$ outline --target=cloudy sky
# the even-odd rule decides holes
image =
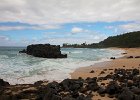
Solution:
[[[108,37],[108,36],[120,34],[125,32],[136,31],[140,30],[140,0],[0,0],[0,46],[25,46],[29,44],[36,43],[49,43],[53,44],[72,43],[82,43],[86,41],[88,43],[98,42]]]

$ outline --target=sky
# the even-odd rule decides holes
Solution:
[[[96,43],[103,40],[109,36],[112,36],[128,32],[135,31],[140,31],[140,0],[0,0],[0,46],[26,46],[30,44],[47,43],[61,45],[64,43],[72,43],[70,44],[79,43],[84,43],[82,42],[91,43]]]

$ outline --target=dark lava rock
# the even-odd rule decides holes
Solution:
[[[34,83],[34,85],[38,86],[42,84],[44,82],[42,81],[38,81]]]
[[[100,74],[105,74],[104,70],[103,72],[102,70]]]
[[[109,58],[112,59],[113,59],[113,60],[117,58],[113,57]]]
[[[104,86],[105,84],[106,83],[102,83],[100,84]]]
[[[109,98],[114,98],[114,95],[108,95]]]
[[[116,83],[118,82],[112,81],[107,85],[106,90],[106,92],[111,95],[118,93],[119,93],[120,89],[119,85]]]
[[[20,50],[19,53],[26,53],[26,50],[24,48],[21,52]]]
[[[133,58],[133,56],[128,56],[130,57],[126,57],[129,58]]]
[[[43,99],[44,100],[62,100],[60,96],[58,95],[54,89],[48,89],[46,94]]]
[[[100,94],[102,94],[106,93],[106,89],[104,87],[100,87],[97,92]]]
[[[10,84],[2,79],[0,79],[0,87],[9,86]]]
[[[50,58],[67,58],[67,54],[61,54],[60,47],[60,45],[56,45],[44,44],[33,44],[35,45],[31,45],[27,46],[27,47],[26,51],[25,49],[21,51],[18,52],[21,53],[25,53],[29,55],[35,56],[35,57]]]
[[[71,94],[73,98],[77,98],[79,95],[78,91],[73,91]]]
[[[99,89],[99,87],[97,81],[96,82],[97,78],[95,76],[94,78],[90,78],[86,79],[87,83],[88,83],[87,88],[89,90],[91,90],[95,91]]]
[[[135,95],[135,100],[140,100],[140,95]]]
[[[81,79],[66,79],[64,80],[60,83],[60,84],[64,90],[68,91],[69,90],[73,91],[78,90],[83,86],[83,80]]]
[[[128,54],[126,53],[121,53],[124,54]]]
[[[130,90],[135,94],[136,94],[140,95],[140,88],[139,88],[132,86],[134,87]]]
[[[119,100],[135,100],[134,97],[135,99],[134,95],[135,94],[128,89],[129,88],[124,88],[122,92],[122,93],[119,94],[118,97]]]
[[[140,58],[140,56],[136,56],[135,58]]]
[[[105,94],[100,94],[101,97],[105,97]]]
[[[75,100],[77,99],[70,97],[72,96],[67,96],[62,99],[63,100]]]
[[[86,93],[87,89],[87,87],[84,88],[83,86],[80,90],[81,93]]]
[[[139,75],[139,70],[137,69],[133,69],[132,74],[135,75]]]
[[[86,97],[83,95],[79,95],[79,97],[75,100],[93,100],[89,97]]]
[[[43,100],[61,100],[61,96],[58,94],[59,90],[59,84],[56,82],[52,82],[51,84],[50,82],[44,90],[42,88],[41,90],[43,91],[44,95],[41,96],[43,96]]]
[[[93,70],[89,73],[94,73],[94,70]]]

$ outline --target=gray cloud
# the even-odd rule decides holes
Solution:
[[[104,21],[110,22],[113,21],[124,21],[139,20],[140,22],[140,1],[138,0],[11,0],[1,0],[0,5],[0,14],[1,12],[0,22],[7,21],[15,22],[16,21],[27,23],[36,24],[42,24],[67,23],[72,22],[87,21],[91,22]]]

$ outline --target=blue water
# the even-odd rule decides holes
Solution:
[[[123,51],[121,50],[103,49],[96,49],[78,48],[63,48],[61,49],[62,53],[66,53],[68,54],[68,58],[62,59],[55,59],[39,58],[24,54],[19,54],[18,52],[23,49],[25,48],[23,47],[0,47],[0,78],[1,78],[11,83],[11,84],[15,84],[32,83],[39,80],[45,80],[54,81],[52,80],[60,81],[66,78],[70,78],[70,74],[69,73],[73,72],[76,68],[88,66],[92,65],[97,62],[108,60],[109,60],[110,57],[115,56],[119,57]]]

